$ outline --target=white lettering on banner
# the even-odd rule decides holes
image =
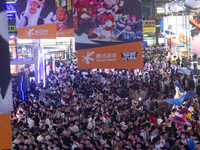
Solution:
[[[104,62],[117,61],[116,57],[116,53],[105,53],[101,54],[97,53],[96,56],[96,62]],[[88,51],[86,55],[84,57],[83,55],[80,57],[83,57],[82,61],[89,65],[91,61],[95,61],[95,58],[91,57],[96,53],[94,51],[90,52]]]
[[[106,53],[103,53],[102,55],[102,59],[105,58],[106,58]]]
[[[137,53],[139,52],[131,52],[127,51],[127,52],[120,53],[122,54],[122,61],[129,60],[137,60],[136,56],[137,58]]]
[[[96,54],[96,59],[101,59],[101,54]]]
[[[111,58],[111,53],[107,53],[107,57],[108,59]]]
[[[46,30],[42,29],[44,30],[35,30],[35,35],[48,35],[48,30]]]
[[[117,61],[116,57],[116,53],[105,53],[101,54],[96,54],[96,61],[98,62],[111,61]]]
[[[30,31],[26,31],[26,35],[28,35],[30,37],[35,34],[33,33],[34,29],[34,28],[30,29],[28,30]]]
[[[98,62],[108,61],[106,59],[102,59],[100,60],[95,60]]]
[[[112,53],[112,58],[116,58],[116,53]]]

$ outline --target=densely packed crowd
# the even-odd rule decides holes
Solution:
[[[180,59],[171,59],[170,53],[158,47],[150,49],[144,49],[143,54],[144,68],[141,70],[137,69],[133,70],[96,69],[90,70],[78,70],[76,62],[70,61],[57,61],[55,70],[51,71],[45,82],[45,88],[43,82],[37,85],[32,81],[30,86],[25,93],[25,100],[23,101],[13,92],[14,106],[14,110],[11,114],[12,124],[13,149],[26,150],[123,150],[164,150],[168,149],[177,150],[195,150],[200,149],[199,128],[199,100],[194,98],[191,104],[193,108],[192,117],[188,120],[192,126],[185,125],[183,130],[179,132],[174,124],[168,119],[178,111],[163,99],[173,98],[176,91],[174,84],[177,79],[184,91],[195,90],[197,94],[196,98],[200,97],[199,76],[193,78],[192,71],[190,75],[184,75],[180,73],[180,66],[182,65]]]

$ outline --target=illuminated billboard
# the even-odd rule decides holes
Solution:
[[[119,0],[98,0],[100,1],[93,0],[89,0],[81,1],[75,0],[74,7],[74,20],[75,38],[76,48],[78,56],[78,68],[121,68],[119,69],[128,68],[142,68],[142,42],[143,38],[142,23],[142,4],[141,0],[125,0],[127,1]]]

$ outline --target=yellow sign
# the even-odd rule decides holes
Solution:
[[[10,32],[16,32],[17,30],[16,26],[15,25],[12,25],[8,26],[9,33]]]
[[[155,33],[156,31],[156,27],[147,27],[143,28],[143,33]]]

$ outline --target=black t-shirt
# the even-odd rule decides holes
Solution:
[[[171,65],[171,61],[169,59],[168,61],[168,65],[170,66]]]
[[[168,141],[170,145],[170,147],[174,147],[173,146],[175,142],[173,139],[169,139]]]
[[[70,143],[73,142],[69,139],[71,138],[69,137],[64,136],[62,139],[65,145],[69,147],[70,147]]]
[[[64,130],[61,128],[56,128],[56,132],[59,137],[62,132]]]
[[[141,148],[142,150],[146,150],[146,145],[142,143],[141,144]]]
[[[35,124],[39,124],[40,121],[38,116],[36,115],[33,119],[35,123]]]

